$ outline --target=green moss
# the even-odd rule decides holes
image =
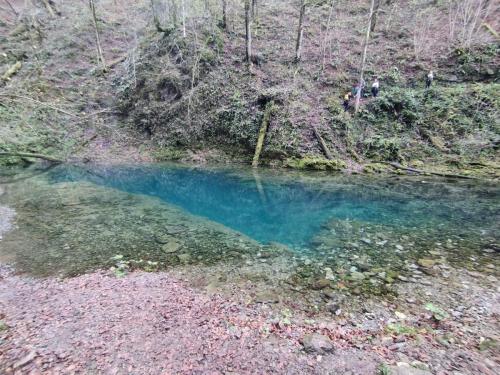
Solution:
[[[179,160],[183,158],[187,155],[186,151],[181,149],[166,147],[167,148],[162,148],[156,151],[153,155],[156,161],[174,161]]]
[[[297,159],[293,158],[285,160],[285,166],[289,168],[297,169],[302,170],[319,170],[324,171],[328,170],[333,171],[339,171],[345,169],[346,165],[344,161],[335,159],[334,160],[330,160],[318,157],[303,157],[305,158]]]

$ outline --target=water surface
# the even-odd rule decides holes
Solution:
[[[112,187],[129,193],[149,195],[178,206],[193,214],[201,216],[225,225],[264,243],[275,241],[295,247],[306,246],[323,225],[333,219],[360,221],[369,223],[407,227],[455,227],[458,232],[479,230],[490,227],[499,221],[499,190],[493,185],[470,182],[418,178],[406,179],[382,179],[354,176],[287,173],[266,170],[261,172],[244,169],[218,169],[190,168],[167,165],[162,166],[122,167],[106,167],[83,170],[79,168],[63,167],[49,172],[52,182],[69,181],[90,181],[97,184]]]

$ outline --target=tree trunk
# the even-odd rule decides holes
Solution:
[[[251,11],[250,0],[245,0],[245,15],[246,37],[246,61],[249,66],[252,64],[252,34],[251,36],[252,22]]]
[[[371,23],[370,31],[373,32],[375,31],[376,24],[380,6],[380,0],[375,0],[374,10],[373,13]]]
[[[326,62],[326,54],[328,39],[330,35],[331,22],[333,17],[333,13],[335,5],[335,0],[332,0],[331,3],[329,14],[327,21],[325,33],[322,43],[323,43],[322,50],[322,61],[321,72],[323,72],[325,68]]]
[[[9,81],[13,75],[14,75],[22,68],[22,64],[21,61],[17,61],[17,62],[8,68],[6,72],[2,75],[0,83],[2,81]]]
[[[221,25],[224,30],[227,30],[228,25],[227,24],[227,0],[222,0],[222,23]]]
[[[96,38],[96,42],[97,52],[98,61],[101,63],[103,72],[107,71],[106,63],[104,58],[100,40],[100,35],[98,29],[98,24],[97,20],[95,7],[94,0],[89,0],[89,5],[91,10],[94,26]]]
[[[362,89],[364,72],[366,61],[368,47],[370,35],[371,28],[371,24],[376,0],[371,0],[371,4],[368,25],[366,30],[366,34],[364,44],[364,48],[362,58],[360,73],[359,84],[359,88],[356,96],[355,105],[355,112],[357,113],[359,109],[360,102]]]
[[[258,167],[260,156],[264,143],[265,138],[269,124],[271,114],[273,110],[274,103],[275,102],[271,101],[267,103],[264,114],[261,126],[258,137],[258,139],[252,165],[254,168]]]
[[[185,0],[181,0],[181,4],[182,20],[182,26],[183,36],[185,39],[186,35],[186,15],[185,4]]]
[[[296,43],[295,54],[295,61],[296,63],[300,62],[301,58],[302,46],[304,27],[304,22],[306,7],[306,0],[301,0],[298,31]]]
[[[332,160],[333,158],[331,153],[323,138],[314,125],[312,125],[313,132],[319,143],[324,154],[328,160]]]
[[[48,0],[42,0],[43,3],[45,7],[51,16],[54,17],[56,16],[56,13]]]
[[[4,0],[11,10],[13,14],[17,17],[19,15],[15,8],[13,6],[10,2],[9,0]]]
[[[257,0],[252,0],[251,7],[251,14],[253,19],[256,19],[257,17]]]

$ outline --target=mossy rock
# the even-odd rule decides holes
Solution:
[[[285,161],[285,167],[292,168],[302,170],[320,170],[324,171],[328,170],[333,171],[339,171],[345,169],[346,165],[344,161],[336,159],[330,160],[318,157],[305,157],[300,159],[289,159]]]

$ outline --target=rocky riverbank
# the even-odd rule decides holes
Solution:
[[[117,374],[198,373],[244,374],[267,373],[311,374],[339,373],[357,375],[382,373],[422,375],[429,374],[498,374],[498,334],[499,296],[496,282],[478,274],[452,272],[445,281],[435,277],[427,284],[400,284],[399,297],[388,300],[353,296],[343,299],[338,296],[323,294],[336,307],[329,316],[324,314],[304,314],[277,299],[250,299],[247,287],[229,281],[219,291],[213,284],[203,287],[200,280],[193,289],[193,278],[185,274],[137,272],[121,277],[105,272],[93,273],[69,279],[35,279],[17,275],[9,268],[2,265],[0,276],[1,325],[0,368],[4,373],[27,374],[82,374],[90,372]]]

